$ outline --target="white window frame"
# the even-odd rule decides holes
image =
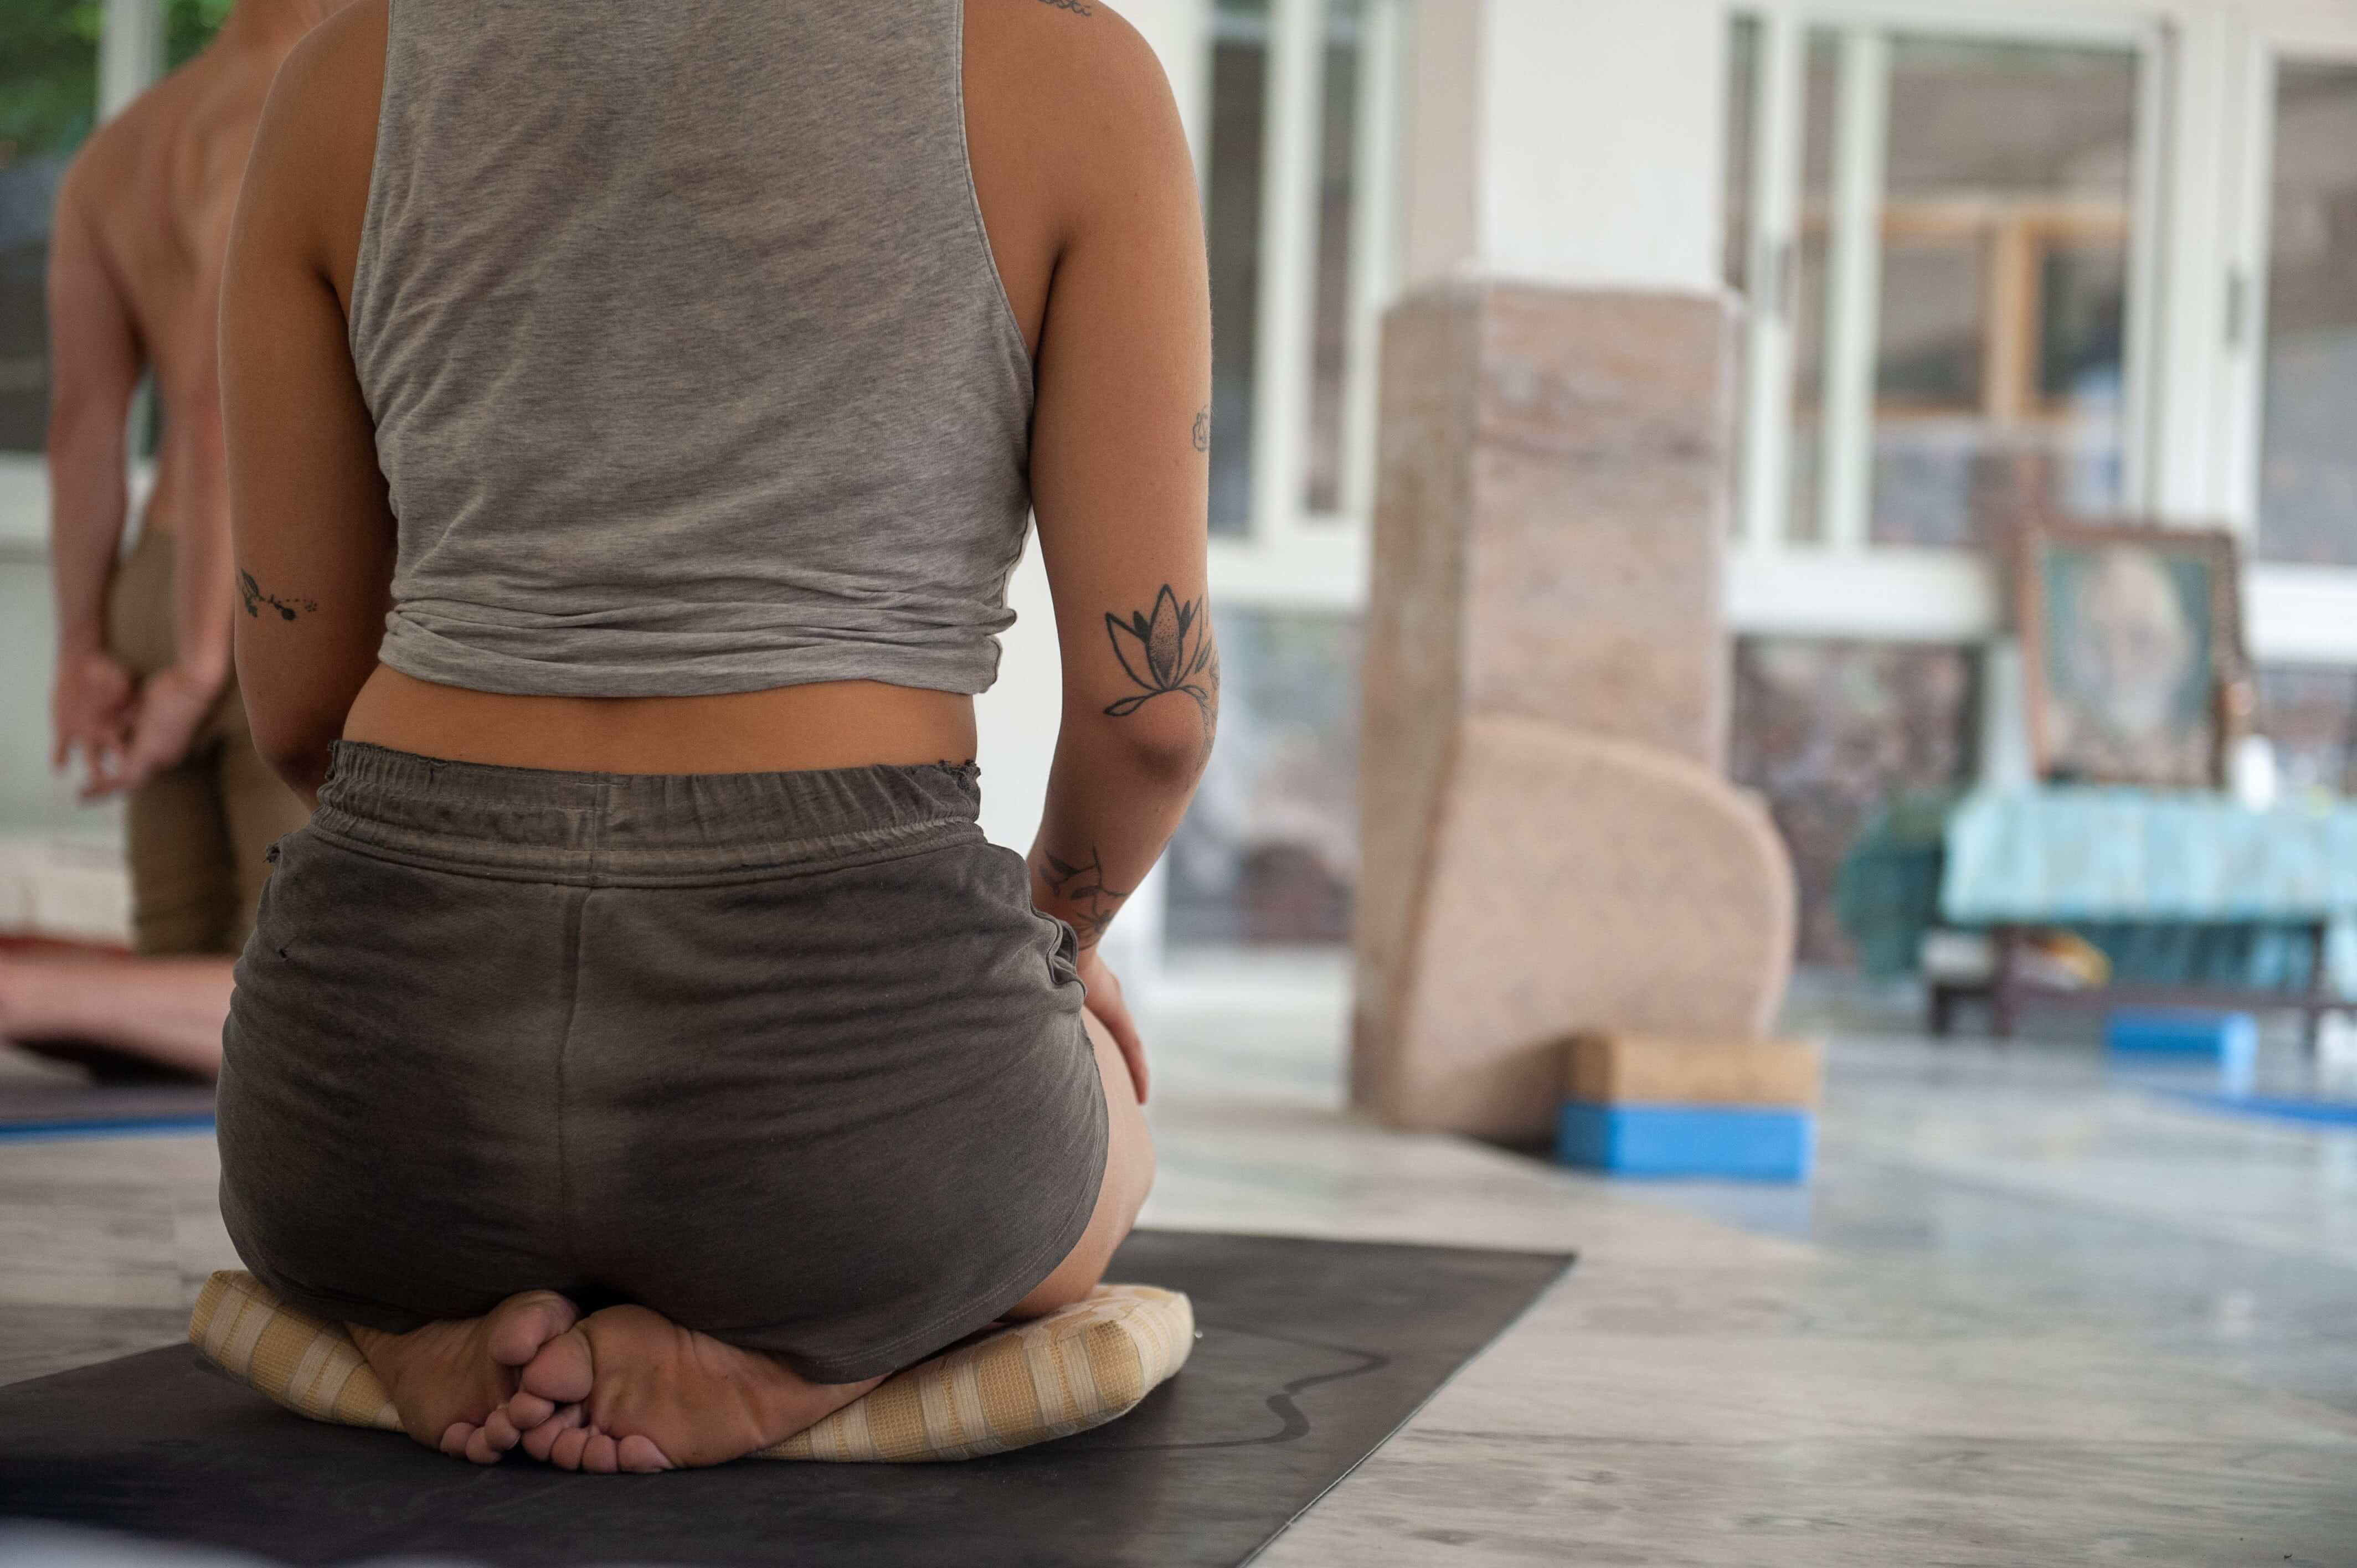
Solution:
[[[1380,326],[1397,280],[1397,176],[1410,0],[1362,0],[1353,129],[1352,210],[1345,321],[1339,509],[1313,511],[1307,500],[1318,240],[1318,188],[1324,103],[1323,50],[1329,11],[1327,0],[1269,0],[1259,240],[1250,506],[1244,532],[1212,536],[1209,565],[1211,596],[1220,606],[1280,611],[1355,612],[1365,601],[1373,484]],[[1197,17],[1192,31],[1207,56],[1198,79],[1209,83],[1214,0],[1180,0]],[[1207,135],[1193,138],[1208,188]]]
[[[2244,14],[2232,30],[2228,50],[2235,113],[2226,161],[2236,199],[2221,227],[2228,237],[2229,289],[2241,299],[2240,320],[2222,320],[2224,395],[2218,466],[2231,502],[2227,519],[2250,550],[2256,544],[2262,448],[2276,73],[2283,61],[2357,65],[2357,15],[2334,20],[2311,10]],[[2262,657],[2299,663],[2357,664],[2357,568],[2253,561],[2246,573],[2249,625]]]
[[[1789,302],[1764,296],[1790,274],[1783,257],[1798,237],[1803,47],[1810,27],[2124,46],[2137,53],[2137,141],[2133,166],[2129,318],[2124,368],[2123,510],[2184,526],[2225,526],[2250,539],[2255,529],[2274,61],[2284,57],[2345,59],[2357,51],[2357,19],[2339,20],[2311,5],[2083,1],[2065,11],[2030,0],[1980,0],[1970,9],[1914,0],[1758,0],[1727,8],[1759,21],[1747,274],[1763,306],[1747,315],[1742,488],[1727,577],[1729,620],[1738,632],[1898,641],[1983,642],[2004,632],[2004,597],[1996,564],[1975,551],[1874,545],[1864,538],[1861,457],[1869,446],[1874,279],[1850,269],[1851,296],[1829,301],[1827,361],[1828,486],[1848,486],[1827,509],[1827,537],[1803,545],[1784,539],[1792,365]],[[2250,562],[2244,574],[2248,651],[2259,662],[2357,664],[2357,570]],[[1874,233],[1878,147],[1847,149],[1836,141],[1836,222],[1853,245]],[[1848,131],[1870,130],[1871,110],[1844,104]],[[2243,290],[2244,320],[2230,338],[2229,290]],[[1870,81],[1873,50],[1845,67]]]
[[[1738,390],[1744,461],[1727,580],[1730,622],[1738,632],[1909,641],[1978,641],[1998,631],[2001,600],[1990,564],[1977,551],[1873,544],[1867,537],[1882,175],[1889,34],[2068,43],[2126,49],[2137,58],[2137,136],[2131,190],[2130,299],[2124,374],[2124,501],[2130,511],[2154,504],[2146,454],[2154,449],[2153,354],[2161,242],[2158,193],[2168,36],[2162,17],[2093,5],[2072,11],[1991,0],[1970,11],[1896,1],[1767,0],[1729,8],[1757,20],[1758,77],[1752,105],[1748,275],[1756,305],[1745,314],[1745,382]],[[1793,363],[1792,313],[1799,237],[1805,45],[1813,27],[1842,34],[1842,89],[1835,134],[1821,468],[1823,537],[1804,543],[1786,538]]]

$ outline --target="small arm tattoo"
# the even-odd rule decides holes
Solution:
[[[1210,424],[1209,410],[1207,406],[1200,410],[1194,418],[1191,435],[1191,443],[1194,450],[1200,453],[1208,453],[1210,443]]]
[[[1093,16],[1092,7],[1082,0],[1039,0],[1043,4],[1083,17]]]
[[[1102,712],[1108,717],[1127,716],[1156,697],[1178,692],[1189,695],[1205,713],[1207,726],[1216,701],[1219,674],[1209,619],[1200,598],[1180,604],[1167,583],[1157,596],[1150,612],[1135,610],[1126,621],[1110,612],[1104,616],[1109,637],[1124,672],[1141,691],[1109,703]]]
[[[308,598],[285,599],[264,592],[252,575],[242,569],[237,574],[238,589],[244,610],[249,617],[259,618],[263,607],[266,606],[274,610],[285,621],[294,621],[299,613],[315,613],[318,607],[317,602]]]
[[[1078,865],[1065,861],[1043,849],[1035,873],[1052,896],[1075,906],[1066,920],[1075,930],[1082,950],[1094,947],[1111,923],[1120,906],[1135,890],[1116,890],[1107,886],[1099,852],[1092,845],[1088,862]]]

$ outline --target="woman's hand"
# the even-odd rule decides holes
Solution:
[[[1148,1073],[1144,1044],[1123,997],[1120,983],[1093,946],[1078,954],[1076,968],[1087,993],[1086,1009],[1099,1019],[1117,1045],[1128,1069],[1137,1101],[1143,1105],[1147,1098]]]

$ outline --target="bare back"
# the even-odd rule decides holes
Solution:
[[[202,726],[222,717],[231,666],[232,574],[226,455],[220,383],[220,303],[227,245],[248,156],[276,70],[294,46],[339,0],[240,0],[203,54],[151,88],[96,133],[70,166],[59,195],[47,273],[51,392],[48,427],[51,564],[59,646],[52,702],[55,767],[83,758],[86,797],[130,789],[185,757]],[[148,376],[159,398],[163,433],[146,509],[145,568],[130,576],[120,549],[129,519],[125,428],[136,392]],[[155,601],[115,591],[132,581],[149,583]]]
[[[64,263],[88,274],[68,298],[86,301],[92,326],[118,349],[111,367],[60,356],[66,373],[153,373],[165,416],[146,524],[175,529],[192,509],[217,503],[204,490],[220,484],[220,426],[207,415],[217,403],[219,280],[236,196],[261,111],[286,44],[231,38],[217,45],[159,83],[97,133],[76,159],[63,187],[58,220]]]

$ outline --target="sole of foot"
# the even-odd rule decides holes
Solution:
[[[479,1464],[494,1464],[524,1436],[508,1419],[508,1402],[519,1386],[522,1370],[548,1344],[575,1327],[581,1316],[569,1299],[552,1292],[535,1291],[511,1297],[479,1318],[433,1323],[410,1334],[393,1335],[353,1326],[353,1338],[384,1385],[410,1436],[430,1447]]]
[[[523,1369],[501,1425],[520,1431],[525,1452],[565,1468],[597,1473],[645,1473],[726,1463],[781,1441],[868,1391],[882,1379],[841,1385],[813,1384],[771,1356],[735,1347],[682,1326],[644,1307],[623,1305],[596,1313],[547,1341]]]

